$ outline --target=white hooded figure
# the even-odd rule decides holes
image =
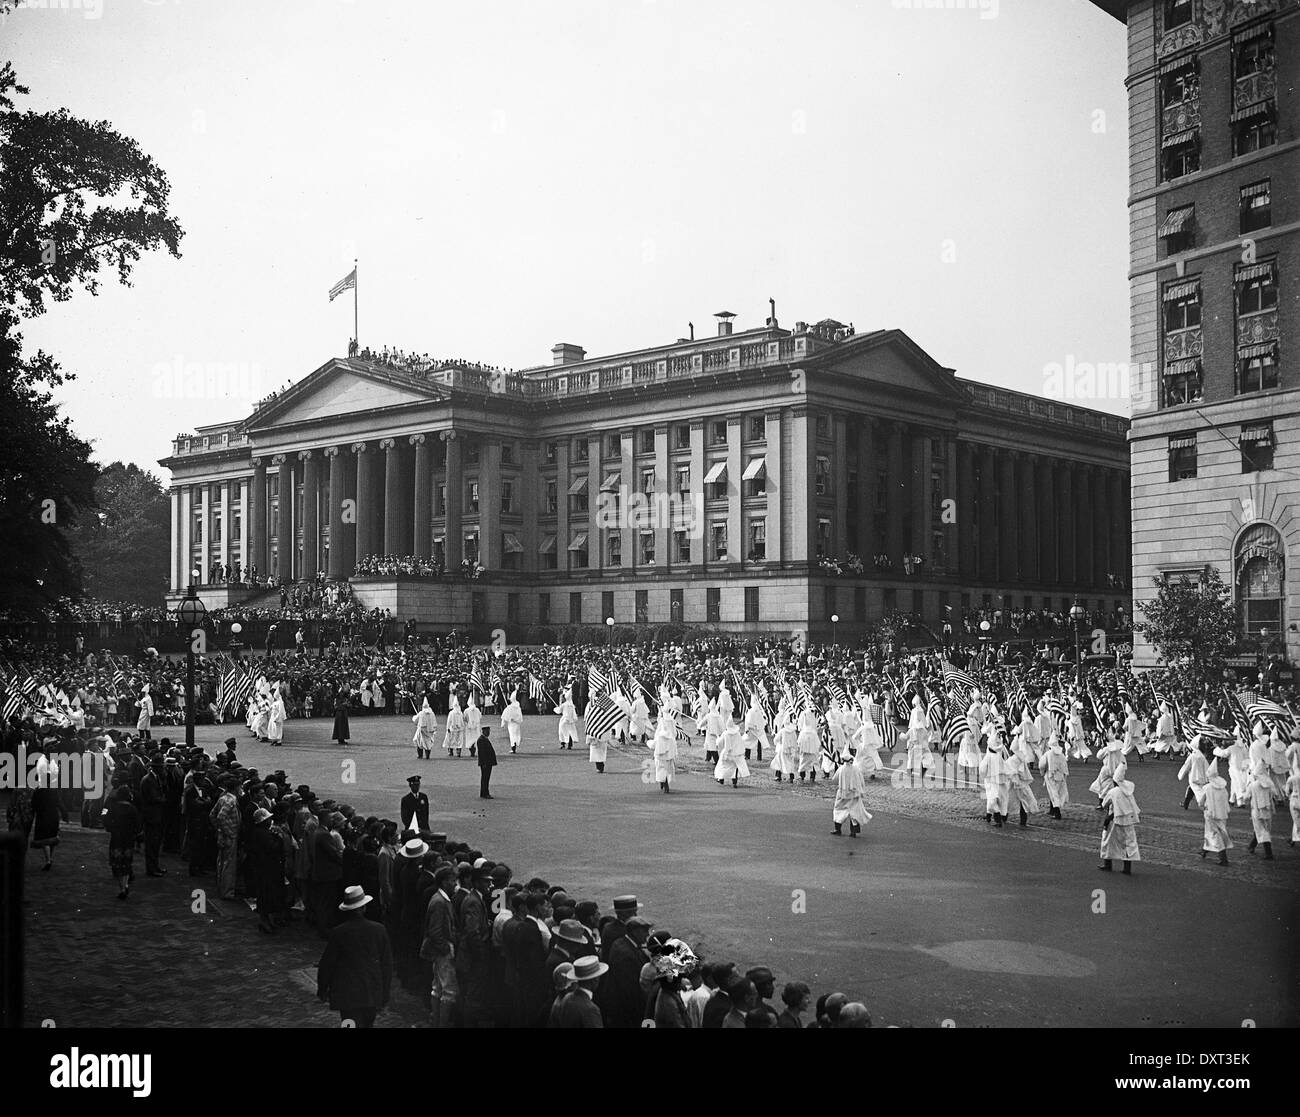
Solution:
[[[809,774],[815,783],[822,749],[816,712],[808,705],[800,716],[797,739],[798,757],[798,771],[801,783]]]
[[[677,754],[676,730],[674,721],[668,716],[661,715],[651,745],[653,750],[655,779],[664,793],[668,793],[675,776],[675,761]]]
[[[1097,796],[1100,804],[1114,783],[1114,774],[1117,768],[1123,764],[1123,745],[1117,740],[1110,738],[1097,750],[1101,765],[1098,775],[1089,786],[1089,790]]]
[[[1149,751],[1145,738],[1145,732],[1142,720],[1138,718],[1131,704],[1126,702],[1124,728],[1126,753],[1130,750],[1136,750],[1140,758]]]
[[[776,774],[776,782],[781,782],[783,777],[788,775],[790,782],[794,783],[794,775],[799,765],[798,730],[789,715],[789,710],[783,705],[778,711],[775,726],[776,745],[770,767]]]
[[[862,718],[854,737],[854,743],[857,748],[855,762],[865,779],[875,779],[874,773],[883,769],[884,766],[880,756],[880,749],[883,744],[878,728],[870,717]]]
[[[1090,759],[1092,754],[1087,742],[1087,735],[1084,727],[1082,713],[1083,709],[1082,703],[1076,700],[1071,705],[1067,730],[1071,748],[1071,754],[1075,759],[1084,760]]]
[[[1188,782],[1188,794],[1194,799],[1199,807],[1203,807],[1204,797],[1204,789],[1210,778],[1207,761],[1200,747],[1202,739],[1200,733],[1192,738],[1190,751],[1175,778],[1179,780],[1186,778]],[[1185,797],[1184,810],[1188,805],[1188,801]]]
[[[717,705],[724,718],[729,722],[734,710],[733,699],[724,679],[720,685]]]
[[[1277,729],[1271,731],[1267,757],[1269,769],[1272,776],[1275,788],[1275,798],[1280,801],[1287,799],[1286,781],[1290,771],[1290,764],[1287,750]]]
[[[583,743],[583,730],[573,700],[571,687],[566,687],[562,694],[561,702],[554,712],[560,716],[557,731],[558,741],[561,749],[568,748],[571,752],[574,742]]]
[[[979,763],[979,774],[984,786],[986,805],[986,821],[995,821],[999,827],[1004,824],[1008,809],[1011,783],[1011,776],[1007,768],[1007,752],[995,728],[990,725],[988,735],[988,747]]]
[[[703,722],[705,738],[704,744],[706,761],[711,759],[717,761],[720,738],[726,727],[727,722],[715,703],[710,703]]]
[[[744,745],[740,726],[734,722],[729,722],[719,741],[719,758],[714,770],[714,777],[722,785],[726,779],[731,779],[733,787],[738,786],[738,778],[748,778],[750,772],[744,757]]]
[[[472,747],[479,737],[482,723],[482,710],[477,704],[474,691],[471,687],[468,699],[468,705],[464,712],[464,739]]]
[[[1229,864],[1226,851],[1234,847],[1227,828],[1230,809],[1227,782],[1220,776],[1216,775],[1211,777],[1205,788],[1201,803],[1204,822],[1204,832],[1202,858],[1212,852],[1218,854],[1218,863],[1224,865]]]
[[[1292,818],[1292,832],[1289,844],[1293,847],[1300,841],[1300,768],[1294,768],[1287,777],[1286,786],[1289,810]]]
[[[598,772],[603,773],[608,751],[609,738],[603,735],[598,736],[591,734],[587,734],[586,738],[589,754],[589,762],[595,764]]]
[[[1028,706],[1024,706],[1019,727],[1019,737],[1024,746],[1027,746],[1027,752],[1023,746],[1020,754],[1027,764],[1035,764],[1046,747],[1046,740],[1040,737],[1036,722],[1031,718]]]
[[[907,766],[914,775],[920,775],[923,769],[933,766],[933,755],[930,748],[930,733],[925,712],[920,697],[916,695],[912,701],[908,730]]]
[[[276,745],[282,744],[284,725],[287,716],[287,712],[283,698],[280,693],[279,686],[272,687],[269,706],[266,732],[267,740]]]
[[[1121,760],[1114,773],[1114,783],[1103,798],[1103,807],[1106,812],[1106,821],[1101,844],[1102,869],[1110,870],[1112,860],[1119,859],[1124,862],[1124,873],[1130,873],[1130,863],[1141,860],[1136,833],[1136,826],[1140,818],[1140,811],[1134,797],[1134,785],[1127,777],[1127,765]]]
[[[1017,806],[1019,814],[1019,824],[1021,828],[1027,827],[1027,816],[1038,813],[1040,807],[1032,789],[1032,776],[1028,768],[1028,764],[1018,752],[1013,751],[1007,759],[1006,767],[1010,777],[1010,786],[1008,798],[1008,807]]]
[[[1052,733],[1048,740],[1047,751],[1043,754],[1042,771],[1045,788],[1050,804],[1050,815],[1058,820],[1062,817],[1060,808],[1069,803],[1068,780],[1069,773],[1068,762],[1057,733]]]
[[[523,714],[517,691],[512,694],[510,702],[506,706],[501,715],[500,724],[506,731],[510,741],[510,748],[512,753],[516,753],[522,736]]]
[[[768,727],[768,717],[759,700],[757,695],[753,695],[745,717],[744,728],[747,735],[751,736],[759,748],[758,756],[761,760],[763,747],[771,751],[771,746],[767,731]]]
[[[609,697],[614,704],[620,710],[621,716],[612,729],[612,739],[627,738],[631,724],[632,702],[619,690],[614,690]]]
[[[645,740],[655,731],[644,695],[638,688],[637,694],[631,704],[629,719],[629,738]]]
[[[436,716],[430,706],[426,697],[422,702],[420,710],[410,718],[416,727],[412,740],[417,750],[417,757],[426,759],[431,757],[432,751],[436,744]]]
[[[1155,731],[1156,741],[1151,750],[1157,753],[1173,752],[1175,743],[1174,719],[1167,703],[1161,700],[1159,708],[1160,712]]]
[[[139,712],[136,725],[137,732],[148,737],[151,726],[151,720],[155,712],[154,704],[150,692],[150,684],[146,681],[142,686],[142,691],[139,706]]]
[[[466,720],[464,711],[460,705],[459,696],[453,693],[450,698],[449,711],[444,739],[444,746],[450,759],[453,752],[458,756],[462,755],[464,744]]]
[[[1241,807],[1248,805],[1247,785],[1249,776],[1249,753],[1240,728],[1234,730],[1232,742],[1225,747],[1218,747],[1213,751],[1216,758],[1228,760],[1229,797],[1231,805]]]
[[[258,681],[255,699],[256,707],[252,725],[252,732],[261,741],[267,740],[271,707],[271,685],[265,677],[261,677]]]
[[[871,820],[872,816],[866,809],[865,800],[866,787],[863,772],[856,763],[842,755],[835,773],[836,791],[832,812],[834,835],[841,836],[843,823],[848,820],[850,827],[850,835],[856,838],[862,826]]]

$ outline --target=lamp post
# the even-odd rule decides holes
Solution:
[[[1076,653],[1076,683],[1081,692],[1083,683],[1083,670],[1081,654],[1081,623],[1085,616],[1086,612],[1076,599],[1069,611],[1069,616],[1074,626]]]
[[[197,596],[196,583],[201,573],[196,569],[192,573],[192,580],[188,588],[186,596],[177,606],[177,613],[187,633],[186,640],[186,683],[185,690],[186,708],[185,719],[186,745],[189,750],[194,747],[194,665],[193,632],[202,622],[206,614],[206,606]]]
[[[610,616],[605,619],[608,635],[608,645],[612,653],[613,632],[615,622],[613,617]]]
[[[228,647],[233,659],[238,660],[243,646],[239,638],[242,632],[242,626],[238,621],[231,624],[231,640]]]
[[[839,620],[839,616],[837,613],[833,613],[830,618],[833,628],[833,645],[837,646],[838,642],[837,632],[837,628]]]
[[[981,660],[987,660],[991,637],[990,638],[991,624],[987,619],[982,619],[979,623],[981,648]]]

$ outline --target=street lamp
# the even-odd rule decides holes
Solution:
[[[206,614],[206,606],[197,596],[195,583],[191,582],[186,595],[177,606],[177,614],[187,632],[186,655],[186,685],[185,689],[186,707],[186,749],[192,749],[194,745],[194,661],[193,632],[202,622]],[[194,572],[197,577],[199,571]]]
[[[1078,686],[1082,691],[1083,679],[1083,670],[1081,654],[1081,624],[1085,616],[1086,612],[1076,599],[1068,614],[1074,626],[1076,650],[1076,681]]]
[[[231,653],[234,659],[238,659],[240,651],[243,646],[239,638],[242,632],[242,626],[238,621],[231,624],[231,634],[232,638],[228,646]]]
[[[612,650],[613,632],[615,622],[613,617],[610,616],[605,619],[605,623],[607,627],[608,635],[608,644]]]
[[[981,649],[981,658],[987,661],[990,637],[991,625],[987,619],[983,619],[979,622]]]
[[[837,628],[839,620],[839,616],[837,613],[833,613],[830,619],[833,626],[833,644],[838,645]]]

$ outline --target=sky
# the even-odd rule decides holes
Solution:
[[[976,0],[946,9],[898,0],[373,0],[28,0],[0,22],[0,50],[33,93],[19,103],[108,122],[140,143],[170,177],[170,209],[185,230],[179,261],[163,251],[142,259],[129,289],[108,281],[23,325],[27,349],[46,348],[78,379],[58,398],[99,461],[128,460],[154,470],[179,431],[247,416],[256,400],[346,353],[354,310],[350,292],[330,303],[327,292],[358,260],[360,341],[515,368],[547,364],[556,341],[581,344],[590,357],[675,341],[693,321],[699,337],[715,334],[714,311],[735,311],[737,331],[762,325],[773,297],[782,326],[833,317],[864,331],[897,327],[957,375],[1127,415],[1127,399],[1083,396],[1089,382],[1059,375],[1063,366],[1128,361],[1125,28],[1086,0]],[[202,388],[175,373],[194,365],[217,370]]]

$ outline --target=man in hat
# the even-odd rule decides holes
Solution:
[[[609,967],[593,955],[580,958],[574,964],[576,987],[566,994],[558,1009],[556,1026],[560,1028],[604,1028],[601,1010],[595,1003],[594,998],[602,977],[608,973]]]
[[[605,1026],[612,1028],[634,1028],[640,1026],[644,1002],[640,985],[641,969],[651,957],[645,946],[654,923],[638,915],[627,920],[625,933],[614,941],[609,950],[609,971],[601,985],[597,998]]]
[[[554,930],[550,942],[550,948],[546,958],[546,968],[548,973],[553,973],[556,967],[563,963],[573,963],[580,957],[590,952],[592,944],[582,923],[575,918],[569,918],[561,921]]]
[[[455,869],[445,864],[434,873],[434,891],[428,903],[423,924],[424,937],[419,950],[419,958],[430,965],[430,1022],[433,1027],[445,1028],[453,1026],[459,987],[455,965],[455,946],[457,931],[450,895],[456,876]]]
[[[217,885],[219,898],[226,900],[235,900],[238,859],[238,843],[241,821],[237,800],[234,791],[234,777],[227,777],[222,781],[220,795],[212,809],[211,819],[217,842]]]
[[[352,1021],[357,1028],[372,1028],[377,1013],[389,1002],[393,970],[393,957],[387,933],[381,924],[367,918],[364,909],[373,899],[359,886],[349,886],[337,908],[341,914],[338,924],[329,932],[326,947],[318,965],[318,998],[328,1001],[331,1008],[338,1011],[342,1021]]]
[[[218,763],[229,765],[237,762],[236,748],[238,743],[234,737],[230,737],[224,740],[225,751],[217,756]]]
[[[625,895],[614,898],[614,910],[615,920],[606,926],[601,936],[601,960],[608,962],[610,950],[617,939],[626,934],[628,920],[638,913],[639,907],[636,895]]]
[[[418,820],[420,833],[424,834],[429,832],[429,816],[430,806],[427,794],[421,791],[421,775],[411,775],[407,780],[410,790],[400,801],[400,812],[403,830],[409,830],[413,819]]]
[[[166,874],[158,862],[162,844],[166,796],[163,784],[164,763],[160,759],[155,759],[140,784],[139,806],[143,823],[146,872],[149,877],[160,877]]]
[[[489,791],[489,786],[492,770],[497,764],[495,750],[490,740],[490,726],[481,726],[480,734],[475,743],[478,765],[480,769],[480,799],[493,799]]]
[[[462,996],[463,1024],[468,1027],[492,1027],[492,996],[491,944],[492,920],[490,912],[492,881],[491,871],[485,863],[472,869],[472,886],[461,903],[459,914],[459,933],[456,961]]]

